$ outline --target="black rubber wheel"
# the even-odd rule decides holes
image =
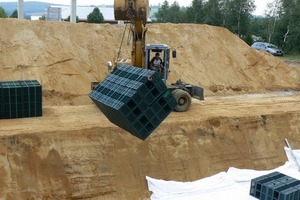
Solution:
[[[189,93],[183,90],[179,89],[176,89],[172,91],[172,93],[176,100],[177,104],[176,108],[175,106],[175,111],[181,112],[185,112],[185,111],[189,110],[189,109],[191,105],[191,97]]]

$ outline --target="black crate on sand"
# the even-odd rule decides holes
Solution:
[[[16,118],[33,117],[42,116],[42,87],[37,80],[21,80],[19,81],[12,81],[0,82],[0,119],[9,119]]]
[[[118,67],[106,77],[104,81],[100,83],[98,87],[88,95],[98,107],[111,122],[127,131],[140,139],[145,140],[169,114],[173,111],[177,104],[175,99],[164,83],[156,72],[149,70],[134,67],[123,64]]]

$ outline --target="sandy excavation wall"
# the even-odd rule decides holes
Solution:
[[[40,132],[36,130],[32,133],[0,137],[0,198],[13,199],[126,199],[149,199],[150,195],[148,191],[145,176],[169,180],[192,181],[226,170],[230,167],[262,169],[270,169],[282,165],[286,159],[283,150],[283,139],[288,135],[290,141],[297,141],[300,133],[299,113],[287,113],[280,116],[274,115],[229,118],[223,117],[215,117],[208,120],[195,120],[188,123],[183,119],[175,121],[166,120],[149,139],[144,142],[134,138],[129,134],[114,126],[69,131],[49,132]]]
[[[113,59],[119,46],[125,25],[109,25],[73,24],[65,22],[51,22],[8,19],[0,19],[0,80],[36,79],[43,85],[44,114],[42,118],[11,120],[0,120],[0,199],[136,199],[149,199],[145,176],[157,178],[187,181],[191,181],[226,170],[231,166],[243,168],[269,169],[282,164],[286,160],[283,151],[283,139],[288,136],[290,140],[298,141],[300,126],[300,116],[296,107],[300,104],[291,104],[294,110],[275,112],[263,115],[252,113],[242,107],[240,111],[247,115],[239,116],[234,114],[230,118],[225,115],[232,112],[224,105],[221,115],[200,118],[204,112],[201,106],[185,114],[174,113],[144,142],[134,138],[109,122],[86,95],[90,92],[90,81],[101,81],[107,74],[106,62]],[[171,83],[179,79],[204,87],[206,96],[261,92],[272,90],[299,90],[299,67],[289,67],[279,59],[251,48],[226,29],[204,25],[172,24],[150,24],[147,37],[148,42],[165,43],[177,51],[178,58],[172,60]],[[123,49],[122,55],[130,55],[130,46]],[[60,105],[71,105],[64,109]],[[186,119],[193,112],[192,119]],[[59,105],[55,110],[53,105]]]
[[[121,39],[126,25],[113,25],[105,24],[101,25],[85,24],[73,24],[66,22],[51,22],[8,19],[0,19],[0,80],[37,79],[42,84],[45,103],[56,104],[86,104],[91,102],[86,96],[90,91],[90,82],[103,80],[107,73],[107,61],[114,60],[121,43]],[[171,60],[171,72],[169,84],[179,79],[205,88],[205,95],[213,95],[258,92],[268,90],[299,89],[299,68],[289,68],[279,59],[267,54],[252,49],[227,29],[205,25],[177,24],[150,24],[147,36],[147,43],[164,43],[177,50],[178,58]],[[130,46],[123,43],[120,56],[126,57],[130,56]],[[125,36],[125,42],[129,36]]]

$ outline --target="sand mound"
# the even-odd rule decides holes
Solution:
[[[0,68],[1,72],[0,77],[1,81],[12,80],[36,79],[42,84],[45,103],[53,105],[68,104],[88,104],[92,103],[87,95],[90,91],[90,81],[101,81],[108,74],[106,65],[107,61],[112,60],[116,57],[124,30],[125,25],[93,24],[73,24],[66,22],[52,22],[9,19],[0,19]],[[179,79],[197,85],[204,87],[206,96],[223,94],[250,93],[270,90],[299,89],[298,79],[299,75],[297,68],[291,69],[279,59],[265,53],[255,51],[226,29],[222,28],[204,25],[178,24],[150,24],[147,36],[147,43],[164,43],[177,50],[178,58],[171,60],[171,72],[169,84]],[[122,48],[122,56],[130,56],[130,46],[125,44]]]

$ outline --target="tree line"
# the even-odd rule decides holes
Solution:
[[[254,0],[193,0],[190,7],[180,7],[177,1],[170,5],[168,1],[164,1],[155,15],[154,21],[158,23],[164,23],[168,22],[173,23],[184,23],[207,24],[215,26],[220,26],[228,29],[250,45],[255,41],[263,41],[272,43],[284,49],[285,52],[292,53],[300,53],[300,0],[274,0],[268,4],[264,16],[254,16],[251,14],[255,9]]]
[[[9,16],[4,9],[5,8],[0,7],[0,18],[9,18],[7,17],[12,18],[18,18],[18,14],[17,10],[13,10],[15,11]]]
[[[228,29],[250,45],[255,41],[263,41],[272,43],[282,48],[287,53],[300,53],[300,0],[274,0],[268,4],[264,16],[254,16],[251,14],[255,9],[254,0],[193,0],[190,6],[181,8],[176,0],[171,5],[165,0],[155,13],[153,21],[159,23],[183,23],[206,24],[216,26],[220,26]],[[100,9],[96,7],[87,17],[87,23],[103,23],[104,19]],[[8,17],[3,8],[0,6],[0,18]],[[15,10],[10,17],[14,17],[17,18],[17,10]],[[76,21],[79,21],[78,16]]]

